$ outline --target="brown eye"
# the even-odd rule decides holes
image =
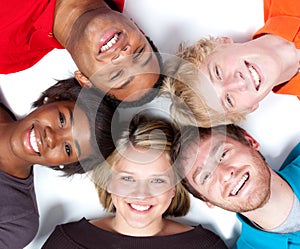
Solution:
[[[138,52],[133,55],[133,60],[135,61],[139,59],[142,55],[145,49],[145,47],[142,47]]]
[[[71,156],[72,152],[71,146],[69,144],[65,144],[64,148],[65,146],[65,150],[68,156]]]
[[[61,125],[62,128],[64,126],[66,121],[65,117],[63,113],[59,112],[59,121]]]
[[[113,80],[111,81],[118,79],[116,78],[120,77],[121,73],[122,75],[122,70],[120,70],[118,71],[111,76],[110,80]]]

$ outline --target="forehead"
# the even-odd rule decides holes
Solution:
[[[185,176],[192,172],[198,167],[204,166],[208,159],[215,156],[219,149],[223,147],[225,143],[232,142],[232,139],[224,135],[220,134],[213,134],[202,139],[201,134],[198,140],[193,143],[188,144],[182,152],[181,168],[182,166],[184,171]]]
[[[42,112],[40,111],[44,112],[53,111],[59,109],[65,108],[73,110],[75,105],[76,104],[72,101],[55,101],[50,103],[44,104],[37,108],[34,112],[38,112],[36,111]]]
[[[77,147],[80,148],[80,153],[79,158],[84,158],[88,156],[92,153],[91,135],[92,133],[88,117],[87,116],[83,110],[77,105],[76,105],[73,110],[73,120],[72,135]]]
[[[149,149],[133,148],[129,148],[122,154],[120,159],[116,162],[113,168],[117,171],[131,171],[137,174],[141,173],[143,176],[147,176],[149,174],[169,172],[172,168],[170,162],[170,158],[167,152],[157,150]]]
[[[196,90],[196,92],[199,92],[202,99],[203,98],[204,99],[206,104],[211,108],[216,111],[225,115],[225,110],[220,99],[220,95],[221,97],[222,93],[219,88],[214,87],[214,84],[212,83],[213,79],[212,75],[213,69],[210,65],[204,64],[202,64],[199,68],[198,77],[198,82],[200,83],[195,86]]]
[[[130,82],[130,83],[123,88],[117,89],[112,88],[108,90],[108,93],[114,96],[119,100],[123,100],[128,102],[132,101],[136,101],[140,99],[148,93],[153,87],[156,83],[159,78],[159,74],[141,74],[137,76]]]

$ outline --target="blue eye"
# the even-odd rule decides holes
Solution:
[[[64,148],[65,146],[65,150],[68,156],[71,156],[72,152],[71,146],[69,144],[65,144]]]
[[[226,156],[228,151],[227,150],[225,151],[220,155],[219,160],[220,163],[224,160]]]
[[[203,184],[210,178],[211,174],[211,172],[206,172],[202,174],[201,178],[200,183]]]
[[[215,74],[217,79],[222,80],[221,74],[219,69],[216,65],[215,68]]]
[[[129,176],[125,176],[121,178],[122,180],[130,182],[133,182],[135,180],[131,177]]]
[[[211,174],[209,173],[208,173],[204,175],[203,181],[205,181],[209,178]]]
[[[154,179],[150,182],[155,183],[164,183],[165,181],[165,180],[158,178]]]
[[[229,105],[233,107],[233,103],[229,95],[230,94],[226,94],[226,101]]]

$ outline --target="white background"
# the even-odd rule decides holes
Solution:
[[[236,41],[242,42],[251,39],[252,34],[263,25],[263,0],[229,0],[225,1],[221,0],[126,0],[124,13],[135,21],[155,43],[161,52],[174,54],[179,43],[183,41],[189,44],[204,36],[230,36]],[[70,178],[61,177],[57,172],[41,166],[35,166],[34,169],[37,199],[40,212],[40,228],[36,238],[25,249],[39,249],[57,224],[80,219],[83,216],[89,219],[103,216],[105,214],[98,200],[94,187],[87,176],[77,176]],[[261,150],[272,167],[278,168],[288,153],[299,140],[300,122],[300,104],[296,97],[271,94],[261,103],[259,110],[248,116],[247,120],[241,125],[261,143]],[[37,64],[29,69],[15,74],[5,75],[0,75],[0,85],[3,95],[1,99],[6,98],[7,103],[19,118],[29,112],[31,103],[36,99],[43,90],[58,80],[70,77],[76,68],[69,55],[65,50],[53,50]],[[188,216],[178,219],[183,222],[194,225],[199,223],[219,234],[230,247],[238,235],[240,225],[236,219],[235,214],[218,209],[209,209],[200,200],[192,199],[192,206]],[[156,100],[148,106],[156,106],[161,104],[161,100]]]

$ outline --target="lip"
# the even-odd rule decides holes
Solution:
[[[41,143],[40,136],[38,131],[34,125],[34,124],[28,129],[27,129],[25,133],[23,142],[25,149],[29,154],[34,155],[41,156]],[[31,143],[30,135],[32,131],[35,133],[36,141],[38,148],[39,152],[36,152],[33,147]]]
[[[153,205],[142,203],[144,204],[138,203],[128,203],[129,208],[134,212],[137,213],[141,214],[142,213],[148,213],[153,207]]]
[[[242,174],[238,181],[236,181],[233,185],[232,183],[232,187],[229,193],[230,198],[231,197],[235,197],[241,195],[241,194],[245,189],[245,188],[249,182],[250,176],[249,172],[245,172],[247,173]]]
[[[253,83],[255,91],[259,91],[260,88],[263,81],[263,78],[261,73],[259,69],[256,65],[253,64],[248,62],[249,61],[245,61],[245,64],[247,68]],[[257,75],[258,77],[259,84],[257,86],[256,81],[257,79],[254,78],[257,76],[253,76],[252,70],[254,71],[254,75]],[[251,68],[253,69],[250,69]]]
[[[107,31],[99,38],[98,47],[98,54],[104,54],[108,52],[112,52],[113,51],[117,49],[115,48],[118,48],[121,42],[124,38],[124,36],[122,32],[115,29],[111,29]],[[111,40],[115,35],[118,35],[118,38],[116,42],[110,47],[106,50],[105,51],[101,51],[101,48]]]

